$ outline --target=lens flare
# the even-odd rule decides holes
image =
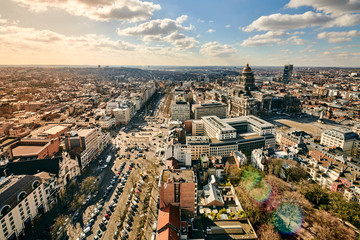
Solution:
[[[302,224],[303,220],[302,217],[302,213],[299,207],[293,204],[288,203],[284,203],[278,207],[273,216],[273,221],[274,225],[279,232],[286,235],[290,235],[297,232],[300,228]]]
[[[242,181],[245,187],[249,193],[253,198],[259,202],[264,202],[270,198],[271,194],[271,187],[262,177],[258,172],[254,171],[244,171],[242,175]]]
[[[250,190],[249,189],[249,194],[255,199],[259,202],[263,202],[267,201],[270,197],[271,193],[271,186],[263,179],[254,187]]]

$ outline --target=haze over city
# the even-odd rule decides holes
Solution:
[[[360,13],[360,5],[358,1],[296,0],[285,1],[245,0],[214,1],[203,0],[165,1],[115,0],[111,1],[95,0],[72,0],[66,1],[40,0],[1,0],[0,5],[0,64],[61,65],[181,65],[189,66],[220,65],[232,66],[249,62],[254,66],[279,66],[290,62],[298,66],[358,67],[360,60]]]

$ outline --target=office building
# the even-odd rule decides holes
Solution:
[[[275,126],[257,117],[251,115],[249,116],[245,116],[234,118],[221,119],[215,116],[203,117],[200,122],[193,123],[193,133],[200,134],[200,129],[203,129],[203,135],[209,138],[209,156],[219,156],[226,157],[230,156],[233,151],[240,151],[249,157],[253,149],[265,147],[275,147]],[[188,148],[192,150],[192,160],[200,155],[203,150],[207,148],[207,144],[203,141],[199,142],[196,138],[188,137],[190,141],[187,141]],[[204,138],[198,138],[204,140]]]
[[[217,102],[211,102],[213,103],[197,104],[196,104],[192,106],[194,119],[201,119],[202,117],[209,116],[216,116],[220,118],[226,118],[227,116],[227,105],[223,103]]]
[[[177,101],[177,102],[171,105],[171,119],[175,120],[184,121],[189,120],[190,118],[190,106],[187,102],[183,101]]]

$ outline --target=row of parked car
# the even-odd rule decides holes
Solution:
[[[131,189],[128,199],[125,206],[129,206],[128,213],[124,223],[126,223],[126,224],[121,232],[121,240],[125,240],[129,238],[129,232],[132,230],[134,218],[135,215],[138,211],[139,205],[139,200],[141,189],[144,183],[145,176],[142,176],[142,178],[139,183],[135,187]]]
[[[118,202],[118,198],[119,198],[127,181],[132,169],[131,166],[124,174],[123,171],[126,164],[124,161],[119,168],[115,176],[113,177],[108,186],[105,190],[102,199],[98,203],[91,216],[86,226],[83,230],[81,234],[79,239],[83,239],[90,235],[91,230],[100,211],[103,207],[105,202],[113,189],[117,184],[117,182],[120,178],[120,183],[115,192],[114,197],[108,206],[109,210],[107,210],[99,226],[100,229],[96,232],[97,236],[94,236],[94,240],[97,240],[101,238],[103,234],[107,229],[107,225],[113,212],[114,212]]]

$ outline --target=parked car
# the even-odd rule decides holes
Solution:
[[[98,191],[97,191],[93,194],[93,198],[96,198],[98,194]]]
[[[106,231],[106,227],[104,223],[100,223],[99,226],[102,231]]]

